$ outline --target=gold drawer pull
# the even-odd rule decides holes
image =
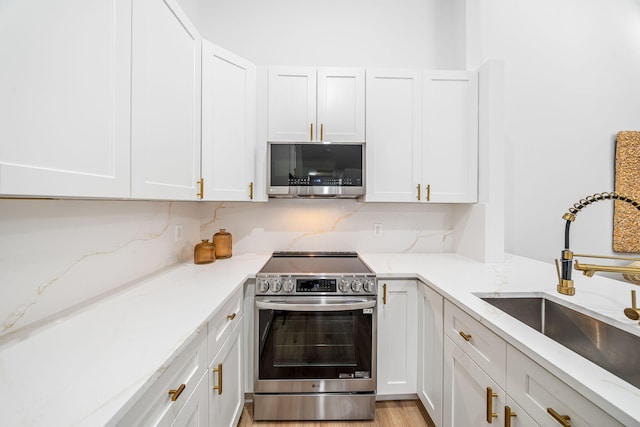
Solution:
[[[249,185],[249,196],[250,200],[253,200],[253,197],[254,183],[251,181]]]
[[[459,331],[459,335],[466,341],[469,342],[471,340],[472,336],[463,332],[464,331]]]
[[[231,313],[233,314],[227,315],[227,319],[231,321],[232,320],[236,317],[236,313]]]
[[[504,415],[505,413],[505,419],[504,426],[507,427],[511,427],[511,417],[517,417],[517,414],[514,412],[512,412],[510,407],[509,406],[505,406],[505,410]]]
[[[217,390],[219,395],[222,394],[222,385],[223,381],[222,376],[223,373],[222,368],[222,363],[219,363],[217,368],[213,368],[213,374],[218,373],[218,385],[212,387],[213,390]]]
[[[498,396],[497,393],[493,393],[492,388],[487,386],[486,391],[486,419],[487,423],[491,424],[493,418],[497,418],[498,416],[497,414],[492,412],[493,410],[493,398]]]
[[[387,283],[383,284],[383,305],[386,305],[387,303]]]
[[[419,183],[416,188],[417,188],[417,200],[419,201],[421,198],[421,187]]]
[[[572,425],[570,419],[571,418],[567,415],[562,415],[558,414],[555,410],[551,408],[547,408],[547,412],[560,424],[564,427],[571,427]]]
[[[431,189],[430,185],[429,183],[426,187],[427,195],[426,200],[429,201],[430,201]]]
[[[185,384],[181,384],[178,388],[178,389],[173,390],[173,389],[168,391],[168,395],[169,393],[171,396],[171,401],[176,401],[185,388]]]
[[[313,123],[311,123],[310,126],[310,141],[313,141]]]
[[[323,126],[323,124],[321,124],[320,129],[320,141],[323,141],[324,137]]]

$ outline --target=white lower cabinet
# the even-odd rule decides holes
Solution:
[[[458,346],[447,336],[444,343],[445,362],[444,367],[445,376],[444,387],[444,408],[443,425],[454,427],[482,426],[491,424],[504,425],[504,414],[502,410],[506,404],[506,394],[501,386],[490,377]]]
[[[417,371],[418,377],[417,389],[419,398],[424,406],[433,422],[438,426],[442,426],[443,384],[443,340],[444,336],[443,323],[443,297],[422,282],[418,282],[418,367]]]
[[[568,417],[567,419],[572,427],[591,426],[604,426],[611,427],[623,425],[603,411],[563,382],[513,347],[508,346],[508,355],[507,375],[509,393],[540,426],[557,426],[562,424],[557,418]]]
[[[506,405],[504,408],[504,427],[538,427],[539,425],[529,414],[524,411],[521,406],[516,403],[511,397],[512,396],[506,395]]]
[[[173,427],[179,427],[183,426],[192,427],[201,427],[208,426],[208,411],[207,413],[208,403],[207,399],[208,397],[208,382],[206,374],[202,376],[193,393],[186,402],[184,406],[171,425]]]
[[[232,427],[237,425],[242,412],[244,399],[242,375],[243,359],[242,322],[238,322],[233,331],[214,359],[209,367],[209,425],[217,427]]]
[[[146,393],[135,403],[133,407],[116,425],[121,426],[159,426],[182,425],[175,422],[176,418],[185,408],[189,408],[181,418],[191,419],[194,417],[186,416],[186,412],[194,412],[193,405],[200,407],[201,403],[192,402],[191,399],[200,400],[202,397],[198,391],[200,382],[206,372],[207,351],[206,340],[206,328],[203,328],[194,339],[171,363],[162,375],[154,382]]]
[[[378,308],[377,384],[377,396],[411,394],[416,394],[417,388],[417,282],[413,280],[378,280]]]

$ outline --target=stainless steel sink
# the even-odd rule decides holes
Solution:
[[[534,329],[640,389],[640,337],[627,332],[606,323],[545,298],[539,297],[480,297],[485,301]]]

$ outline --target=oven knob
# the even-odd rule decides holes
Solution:
[[[375,283],[373,280],[369,279],[368,279],[364,281],[363,287],[364,291],[370,293],[374,293],[375,291]]]
[[[257,288],[259,293],[266,293],[269,289],[269,284],[268,279],[262,278],[257,280]]]
[[[339,282],[338,287],[341,292],[345,293],[350,291],[351,289],[351,284],[349,280],[345,279],[341,279]]]
[[[360,292],[362,288],[362,282],[360,279],[356,279],[352,282],[351,287],[354,292]]]
[[[276,293],[281,291],[282,285],[282,280],[279,278],[273,278],[271,282],[271,288],[272,292]]]
[[[289,278],[285,280],[283,284],[283,288],[284,292],[288,293],[292,293],[293,292],[295,287],[295,283],[293,279]]]

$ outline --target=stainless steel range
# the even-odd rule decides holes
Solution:
[[[373,419],[375,414],[376,369],[376,303],[377,285],[375,275],[355,252],[276,252],[257,275],[255,301],[255,357],[254,420],[294,420]]]

